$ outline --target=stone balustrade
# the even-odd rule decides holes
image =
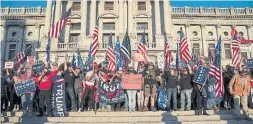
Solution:
[[[172,14],[193,14],[210,15],[210,14],[217,15],[253,15],[253,8],[216,8],[218,7],[214,8],[210,8],[196,7],[190,7],[184,6],[186,7],[172,7]]]
[[[186,7],[172,7],[172,14],[193,14],[210,15],[210,14],[217,15],[253,15],[253,8],[217,8],[212,8],[194,7],[190,7],[184,6]],[[0,8],[1,15],[6,15],[15,14],[19,15],[19,14],[23,15],[36,14],[45,14],[46,10],[46,8],[37,7],[31,8],[21,7],[23,8],[13,8],[7,7],[5,8]]]
[[[33,14],[36,15],[45,14],[46,10],[46,8],[38,7],[34,7],[30,8],[32,7],[26,8],[28,7],[14,8],[7,7],[5,8],[0,8],[0,14],[3,15],[29,15]]]
[[[61,50],[74,50],[78,48],[81,49],[85,49],[85,50],[89,49],[89,45],[88,47],[87,44],[70,43],[59,43],[58,45],[58,49]],[[147,43],[147,49],[150,50],[157,50],[158,48],[157,44],[154,42],[149,42],[151,43]],[[108,43],[99,43],[99,50],[106,50],[108,45],[106,44]],[[132,50],[137,50],[138,44],[140,43],[136,43],[134,44],[136,45],[132,46]],[[114,46],[116,45],[114,44],[113,44]],[[163,47],[160,48],[163,49]]]

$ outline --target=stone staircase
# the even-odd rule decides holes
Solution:
[[[195,111],[181,111],[165,112],[161,111],[155,112],[97,112],[96,114],[93,112],[69,112],[69,117],[35,117],[37,113],[33,113],[34,117],[28,118],[26,117],[22,118],[22,112],[5,112],[1,113],[1,120],[6,124],[96,124],[100,123],[105,124],[253,124],[253,121],[247,121],[243,120],[239,121],[233,116],[233,111],[229,111],[223,110],[218,111],[208,110],[209,116],[203,116],[205,115],[198,116],[194,115]],[[249,112],[252,119],[253,117],[253,111],[252,108]]]

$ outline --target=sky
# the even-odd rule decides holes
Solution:
[[[236,0],[187,0],[171,0],[171,6],[180,7],[186,6],[195,7],[200,7],[198,6],[207,7],[215,7],[226,8],[230,7],[239,8],[249,7],[253,7],[253,0],[240,0],[242,1]],[[46,7],[46,0],[25,0],[27,1],[21,0],[1,0],[1,7],[36,7],[40,6],[42,7]]]

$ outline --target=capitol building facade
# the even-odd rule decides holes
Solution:
[[[93,32],[98,18],[99,34],[99,50],[96,57],[96,61],[100,62],[104,60],[110,35],[112,34],[114,42],[119,35],[121,44],[127,30],[129,35],[131,44],[132,52],[137,52],[137,46],[140,41],[144,31],[146,36],[148,54],[151,61],[155,61],[156,56],[164,52],[164,32],[166,32],[169,45],[172,52],[176,52],[176,45],[179,41],[179,33],[181,26],[185,34],[188,43],[190,47],[190,52],[200,55],[208,56],[208,50],[214,50],[219,36],[221,36],[222,42],[222,64],[232,64],[231,34],[230,33],[233,26],[245,39],[253,40],[253,8],[223,8],[213,7],[209,8],[199,7],[172,7],[169,0],[130,0],[102,0],[64,1],[58,0],[54,2],[47,0],[47,4],[46,8],[39,7],[31,8],[22,7],[20,8],[1,8],[1,60],[2,66],[5,61],[12,59],[17,53],[26,49],[27,47],[32,46],[32,50],[26,54],[39,57],[37,59],[46,60],[46,44],[48,39],[47,35],[50,29],[52,21],[57,22],[66,11],[72,6],[72,12],[70,16],[71,20],[71,24],[64,27],[58,39],[51,39],[51,61],[63,62],[66,52],[71,57],[76,51],[78,47],[84,60],[87,56],[90,44],[93,40]],[[253,58],[253,44],[251,45],[241,45],[241,55],[247,58]]]

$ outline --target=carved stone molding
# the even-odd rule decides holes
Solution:
[[[248,25],[246,26],[247,28],[248,29],[252,28],[252,25]]]
[[[221,26],[222,25],[218,24],[217,23],[216,28],[220,28]]]
[[[190,26],[190,24],[185,24],[186,28],[189,28]]]
[[[205,24],[201,24],[200,28],[201,26],[201,29],[204,29],[206,25]]]
[[[40,24],[36,23],[35,26],[37,29],[40,28]]]

